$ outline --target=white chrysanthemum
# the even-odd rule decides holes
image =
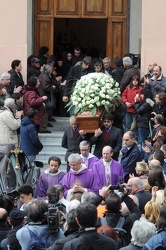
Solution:
[[[74,105],[78,109],[79,107],[82,111],[86,105],[88,109],[93,109],[91,108],[96,107],[105,106],[106,105],[108,109],[112,104],[113,101],[117,101],[115,100],[120,97],[120,94],[119,83],[115,82],[113,78],[110,76],[103,73],[97,73],[95,72],[81,77],[81,79],[77,81],[72,96],[71,94],[71,99],[69,104],[69,108],[70,108]]]

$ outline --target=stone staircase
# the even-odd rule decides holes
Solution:
[[[43,145],[43,148],[41,152],[37,155],[36,160],[40,161],[44,163],[44,167],[40,170],[43,171],[48,168],[48,158],[51,156],[55,156],[60,157],[61,161],[62,161],[61,168],[62,171],[66,171],[66,166],[65,157],[66,149],[61,147],[61,143],[64,131],[69,125],[69,118],[67,117],[54,117],[56,120],[56,122],[49,122],[55,127],[48,127],[48,131],[49,130],[53,133],[47,134],[43,134],[39,133],[39,138]]]

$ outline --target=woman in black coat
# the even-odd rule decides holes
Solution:
[[[135,108],[137,116],[136,118],[138,131],[138,139],[141,145],[141,148],[145,146],[145,140],[147,140],[149,135],[149,122],[151,119],[151,113],[153,110],[152,108],[154,104],[151,91],[148,89],[142,89],[140,92],[140,97],[142,98],[142,102],[140,102],[139,97],[136,97],[135,100]]]

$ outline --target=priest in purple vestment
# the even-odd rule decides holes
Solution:
[[[111,147],[109,146],[105,146],[102,151],[102,154],[103,158],[99,160],[99,161],[95,163],[91,170],[94,174],[96,178],[97,182],[98,185],[100,189],[104,186],[113,185],[115,185],[123,183],[124,175],[124,173],[122,165],[118,162],[112,159],[113,153],[113,151]]]
[[[85,164],[81,163],[83,161],[82,160],[79,154],[72,154],[68,157],[68,161],[70,166],[70,170],[63,178],[60,182],[64,187],[65,191],[65,195],[64,196],[69,200],[74,193],[83,193],[87,191],[93,192],[98,195],[98,191],[99,189],[97,185],[95,177],[91,170],[88,169]]]
[[[84,140],[85,141],[81,141],[79,145],[80,150],[81,154],[80,155],[82,159],[82,163],[83,163],[88,167],[86,168],[91,169],[94,164],[95,163],[99,160],[96,156],[90,153],[90,143],[88,141]]]
[[[59,183],[63,177],[64,177],[65,173],[59,170],[59,168],[61,164],[61,159],[58,157],[51,156],[48,160],[49,167],[45,172],[41,173],[37,184],[34,197],[36,198],[41,197],[46,197],[47,189],[52,186]]]

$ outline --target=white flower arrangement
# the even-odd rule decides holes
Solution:
[[[119,83],[118,83],[110,76],[103,73],[89,73],[88,75],[82,76],[80,80],[77,80],[76,85],[73,90],[69,103],[65,106],[69,107],[68,110],[70,110],[74,105],[74,114],[81,113],[87,110],[91,110],[93,115],[95,116],[98,108],[100,107],[104,107],[107,112],[109,112],[109,110],[113,104],[117,106],[116,100],[120,98],[121,94],[119,87]]]

